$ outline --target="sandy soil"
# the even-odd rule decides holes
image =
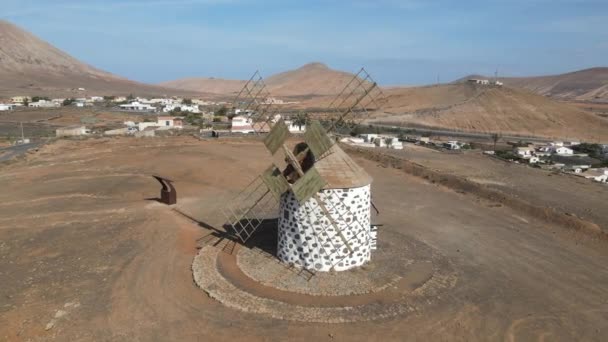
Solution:
[[[460,154],[445,153],[407,143],[404,150],[383,150],[387,154],[408,160],[443,174],[455,175],[512,197],[526,201],[535,206],[550,208],[569,214],[598,225],[603,231],[608,233],[608,214],[605,210],[608,199],[608,186],[572,175],[531,168],[525,165],[509,163],[485,155],[477,151]]]
[[[373,195],[381,211],[381,219],[391,223],[390,232],[416,238],[442,252],[459,274],[457,286],[437,303],[419,307],[413,314],[389,320],[351,324],[295,324],[231,310],[210,299],[193,284],[190,266],[197,249],[196,240],[210,232],[150,199],[158,196],[159,187],[149,175],[155,172],[176,180],[180,209],[213,226],[221,222],[216,212],[222,198],[248,184],[248,175],[267,168],[266,151],[258,141],[199,141],[189,138],[159,138],[148,140],[125,138],[80,141],[58,141],[21,161],[0,167],[0,246],[0,339],[11,341],[30,340],[195,341],[218,340],[248,341],[257,340],[456,340],[469,341],[564,340],[603,340],[608,329],[608,252],[603,241],[590,239],[467,194],[461,194],[365,159],[356,159],[374,178]],[[558,177],[551,179],[559,188],[563,180]]]

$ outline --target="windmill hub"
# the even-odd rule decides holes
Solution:
[[[370,227],[370,184],[363,187],[339,189],[322,189],[315,198],[308,199],[306,203],[300,204],[292,192],[284,193],[281,199],[278,232],[278,241],[277,256],[283,262],[318,271],[342,271],[363,265],[371,259],[371,247],[372,243]],[[322,207],[328,208],[328,212],[324,214]]]

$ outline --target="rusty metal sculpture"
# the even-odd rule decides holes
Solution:
[[[177,196],[176,191],[172,183],[174,181],[159,176],[153,175],[154,178],[160,183],[162,187],[161,191],[160,202],[169,205],[173,205],[177,203]]]

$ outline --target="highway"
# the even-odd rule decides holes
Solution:
[[[483,140],[492,141],[491,133],[485,132],[476,132],[454,131],[430,128],[426,128],[402,126],[386,125],[371,122],[370,125],[376,127],[387,129],[397,129],[403,131],[404,134],[426,134],[438,136]],[[502,134],[500,139],[501,141],[514,140],[518,141],[522,140],[530,142],[549,142],[553,140],[545,137],[537,137],[525,136]]]

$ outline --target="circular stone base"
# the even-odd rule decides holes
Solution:
[[[379,234],[378,250],[373,253],[371,262],[358,269],[341,272],[311,274],[306,271],[282,264],[274,257],[272,249],[258,243],[256,247],[237,246],[234,250],[215,244],[210,244],[201,248],[192,265],[195,283],[210,296],[229,307],[248,312],[266,315],[273,318],[306,322],[337,323],[374,320],[406,314],[439,300],[442,294],[456,285],[457,277],[448,260],[429,246],[410,237],[382,230]],[[261,241],[277,242],[261,235],[255,237]]]
[[[262,234],[256,236],[252,244],[259,247],[249,248],[240,248],[237,253],[237,264],[240,270],[247,276],[263,285],[281,290],[317,296],[339,296],[375,293],[396,285],[400,282],[407,282],[414,285],[407,287],[412,288],[416,284],[422,284],[430,279],[434,273],[432,261],[432,251],[430,247],[415,240],[399,238],[397,234],[386,232],[383,240],[378,242],[378,249],[374,251],[372,260],[363,266],[352,270],[336,272],[318,272],[314,275],[298,267],[290,267],[276,258],[272,246],[275,242]]]

